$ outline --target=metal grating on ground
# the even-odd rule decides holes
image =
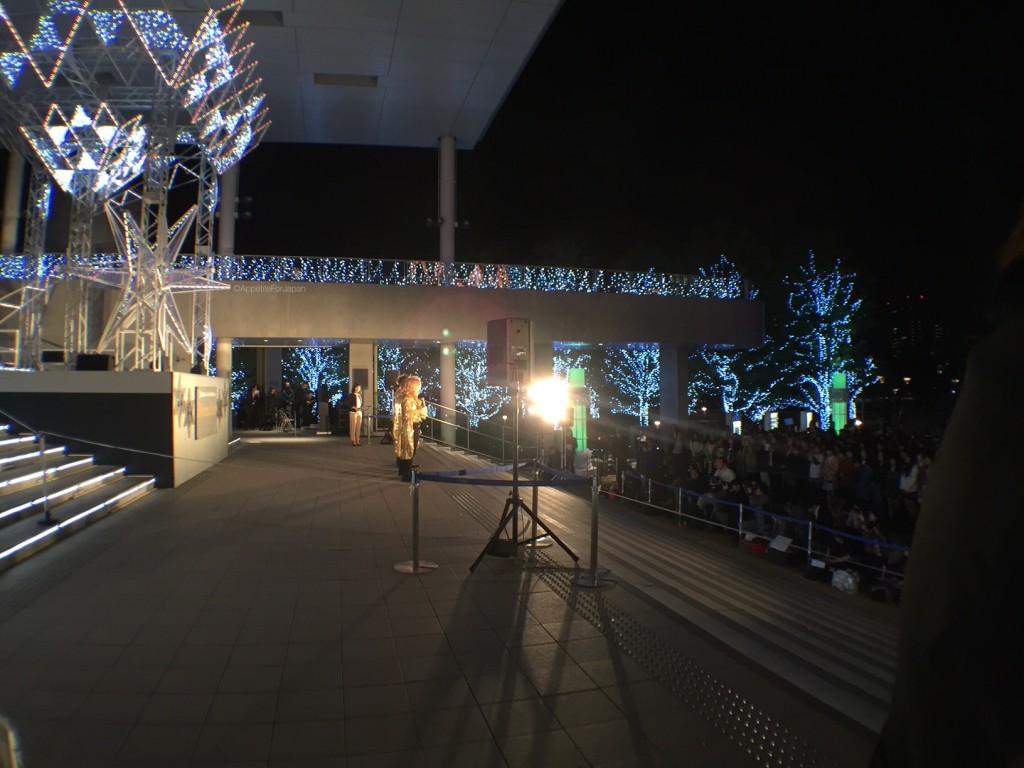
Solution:
[[[537,576],[572,608],[646,671],[704,718],[760,765],[766,768],[828,768],[839,763],[791,732],[781,723],[673,648],[629,614],[604,598],[600,592],[578,587],[571,581],[579,570],[567,568],[539,549],[533,569]],[[486,527],[497,523],[498,516],[491,513],[469,494],[454,492],[451,497],[472,517]]]

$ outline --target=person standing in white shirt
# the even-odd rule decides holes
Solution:
[[[349,424],[349,434],[352,446],[361,446],[360,435],[362,423],[362,404],[361,385],[355,384],[350,397]]]

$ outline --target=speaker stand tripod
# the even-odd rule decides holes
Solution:
[[[579,558],[537,515],[522,499],[518,493],[518,483],[516,482],[506,501],[502,514],[497,527],[485,546],[470,568],[473,573],[485,555],[492,553],[500,537],[511,523],[511,538],[509,542],[512,550],[509,554],[514,554],[520,545],[529,544],[536,541],[541,536],[531,537],[520,541],[518,529],[519,512],[525,512],[544,532],[544,536],[548,537],[560,546],[572,559],[575,563],[579,563]],[[517,473],[514,466],[514,476]]]
[[[514,408],[513,429],[513,441],[512,486],[497,527],[484,548],[469,569],[473,573],[485,555],[491,553],[497,543],[499,538],[511,522],[512,532],[510,543],[511,554],[515,553],[520,545],[535,542],[539,537],[534,536],[521,542],[518,537],[518,528],[519,512],[524,512],[555,542],[578,564],[579,558],[565,543],[561,541],[547,525],[541,521],[535,511],[525,504],[519,494],[519,429],[521,386],[517,372],[513,401]]]

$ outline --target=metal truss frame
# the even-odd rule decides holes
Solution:
[[[59,276],[66,280],[68,301],[64,337],[66,355],[87,351],[115,351],[118,369],[164,369],[178,345],[208,371],[212,342],[209,290],[228,287],[214,280],[213,227],[218,195],[217,176],[257,145],[269,126],[250,44],[242,42],[248,25],[237,20],[244,0],[228,0],[223,7],[184,13],[194,22],[188,30],[179,26],[164,0],[156,0],[156,11],[134,11],[126,0],[83,1],[59,4],[38,0],[36,20],[24,13],[18,28],[0,3],[0,38],[10,33],[20,69],[3,67],[0,76],[0,140],[14,151],[23,152],[25,141],[73,201],[66,260]],[[102,163],[109,154],[100,143],[100,166],[83,174],[79,156],[62,146],[63,138],[83,125],[99,134],[98,117],[106,114],[105,131],[143,121],[148,132],[141,179],[119,190],[105,187]],[[18,345],[33,337],[36,351],[18,357],[38,366],[40,300],[45,303],[46,287],[25,283],[20,300],[3,301],[0,329],[20,313]],[[94,221],[104,208],[122,250],[120,263],[97,267],[89,262]],[[197,205],[168,227],[168,191],[179,183],[198,183]],[[119,300],[101,335],[97,333],[104,286],[121,289]],[[182,291],[193,292],[192,315],[186,324],[180,317],[172,294]],[[26,235],[26,251],[41,258],[46,221],[41,219],[38,240]],[[194,222],[195,258],[190,262],[178,253]],[[178,130],[177,115],[186,115],[189,123]],[[65,16],[71,25],[56,25],[56,16]],[[50,122],[56,108],[61,122]]]

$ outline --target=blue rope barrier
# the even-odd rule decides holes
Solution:
[[[510,479],[472,479],[470,475],[488,474],[512,471],[513,464],[495,467],[490,467],[474,469],[463,469],[423,473],[417,472],[417,480],[445,483],[487,486],[510,486]],[[563,472],[543,465],[539,465],[542,470],[555,476],[550,480],[532,480],[520,478],[518,482],[520,486],[529,487],[562,487],[576,485],[590,485],[591,479]],[[521,470],[533,465],[520,465]]]

